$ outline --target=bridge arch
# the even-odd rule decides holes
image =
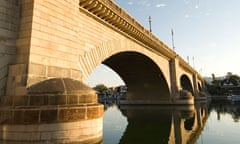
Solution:
[[[183,90],[187,90],[193,94],[194,94],[193,91],[193,87],[191,81],[188,77],[188,76],[184,74],[180,77],[180,81],[181,87]]]
[[[170,92],[167,81],[163,73],[159,67],[152,59],[147,56],[135,51],[127,51],[123,52],[120,52],[113,55],[104,60],[102,63],[108,66],[116,72],[123,80],[127,86],[128,88],[128,92],[126,96],[126,99],[136,101],[144,101],[148,100],[149,101],[166,99],[170,99]]]

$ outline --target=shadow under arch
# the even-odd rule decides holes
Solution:
[[[195,94],[193,92],[193,88],[190,80],[187,75],[182,75],[180,79],[182,89],[185,90],[187,90],[193,94]]]
[[[202,91],[202,88],[199,82],[198,85],[198,90],[201,91]]]
[[[127,86],[128,87],[128,91],[126,95],[126,99],[132,101],[152,101],[157,100],[170,99],[170,94],[167,82],[162,72],[156,63],[155,63],[148,57],[144,55],[137,52],[129,51],[125,52],[121,52],[114,55],[113,55],[102,62],[104,64],[108,66],[116,72],[123,80]]]

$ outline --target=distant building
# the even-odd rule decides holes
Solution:
[[[116,86],[117,92],[122,93],[126,93],[127,91],[127,86],[118,86],[117,88]]]

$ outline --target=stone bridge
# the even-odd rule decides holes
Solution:
[[[0,96],[24,96],[28,94],[31,87],[47,80],[55,78],[67,78],[84,82],[97,66],[102,63],[108,66],[118,73],[128,87],[128,92],[125,99],[125,103],[149,103],[184,104],[193,103],[193,99],[186,96],[189,91],[196,99],[200,98],[201,91],[204,87],[204,80],[197,72],[176,53],[140,24],[121,7],[111,0],[7,0],[1,0],[0,7],[0,64]]]

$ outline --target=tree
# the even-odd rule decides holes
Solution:
[[[97,85],[92,89],[94,89],[99,92],[104,92],[108,90],[108,88],[103,84],[99,84]]]
[[[240,78],[238,75],[233,74],[230,72],[228,72],[226,76],[226,80],[229,82],[230,82],[236,86],[237,84],[238,86],[238,80],[239,82]]]
[[[214,72],[212,75],[212,81],[215,81],[216,79]]]
[[[233,75],[232,72],[228,72],[226,76],[227,79],[228,77],[228,79]]]

